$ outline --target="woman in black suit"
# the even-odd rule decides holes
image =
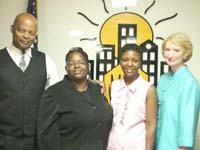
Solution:
[[[38,120],[38,140],[39,150],[106,150],[107,142],[108,137],[112,122],[112,110],[110,106],[107,102],[105,98],[101,93],[99,85],[93,83],[87,79],[89,69],[88,58],[87,54],[81,48],[77,47],[70,50],[66,56],[66,68],[67,75],[65,75],[64,79],[48,89],[44,92],[39,109]]]

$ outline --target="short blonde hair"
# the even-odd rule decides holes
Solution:
[[[183,57],[183,61],[186,62],[192,57],[193,50],[193,46],[191,41],[189,37],[187,36],[188,35],[182,32],[178,32],[170,35],[163,41],[162,46],[162,54],[163,54],[167,41],[170,41],[180,46],[185,49],[184,55]]]

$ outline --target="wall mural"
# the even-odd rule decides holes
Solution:
[[[94,64],[94,60],[90,60],[91,67],[90,74],[91,79],[95,79],[104,80],[106,85],[107,95],[108,100],[110,100],[109,96],[109,87],[111,82],[123,76],[123,72],[119,64],[119,57],[121,53],[120,51],[121,47],[127,43],[135,43],[143,48],[142,54],[143,62],[141,68],[140,73],[144,79],[150,81],[156,85],[157,83],[158,76],[166,72],[169,71],[169,67],[163,62],[158,62],[158,46],[153,42],[154,36],[153,30],[149,22],[142,16],[136,13],[132,12],[127,12],[127,7],[125,7],[125,11],[115,14],[111,16],[105,21],[101,27],[99,35],[100,42],[101,46],[100,50],[96,54],[96,61]],[[99,24],[95,23],[87,16],[81,12],[76,13],[85,18],[85,20],[95,26],[99,26]],[[157,21],[154,25],[156,25],[164,21],[175,18],[179,14],[175,13],[174,15],[162,19]],[[146,15],[150,9],[154,6],[155,0],[145,9],[144,15]],[[97,40],[96,36],[95,38],[83,38],[79,41],[83,41],[87,40],[90,41]],[[106,4],[104,0],[101,1],[104,6],[105,13],[109,13],[106,7]],[[160,74],[158,75],[158,63],[160,63],[160,71],[159,69]],[[163,37],[156,37],[154,39],[163,40]],[[94,72],[94,67],[96,67],[96,75]],[[96,64],[96,66],[93,65]]]

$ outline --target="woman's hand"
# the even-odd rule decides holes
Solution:
[[[105,86],[104,82],[99,80],[92,80],[92,82],[93,82],[101,87],[101,93],[105,96],[106,93]]]
[[[187,150],[189,148],[187,147],[182,146],[177,149],[179,150]]]

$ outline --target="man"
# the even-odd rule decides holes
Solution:
[[[40,100],[42,93],[46,88],[55,83],[58,79],[57,72],[54,64],[48,56],[43,53],[38,51],[32,47],[33,44],[37,35],[37,21],[35,17],[30,14],[26,13],[21,13],[16,17],[12,26],[11,25],[12,38],[12,42],[11,46],[5,48],[0,51],[0,150],[37,150],[36,141],[36,120],[38,108]]]

